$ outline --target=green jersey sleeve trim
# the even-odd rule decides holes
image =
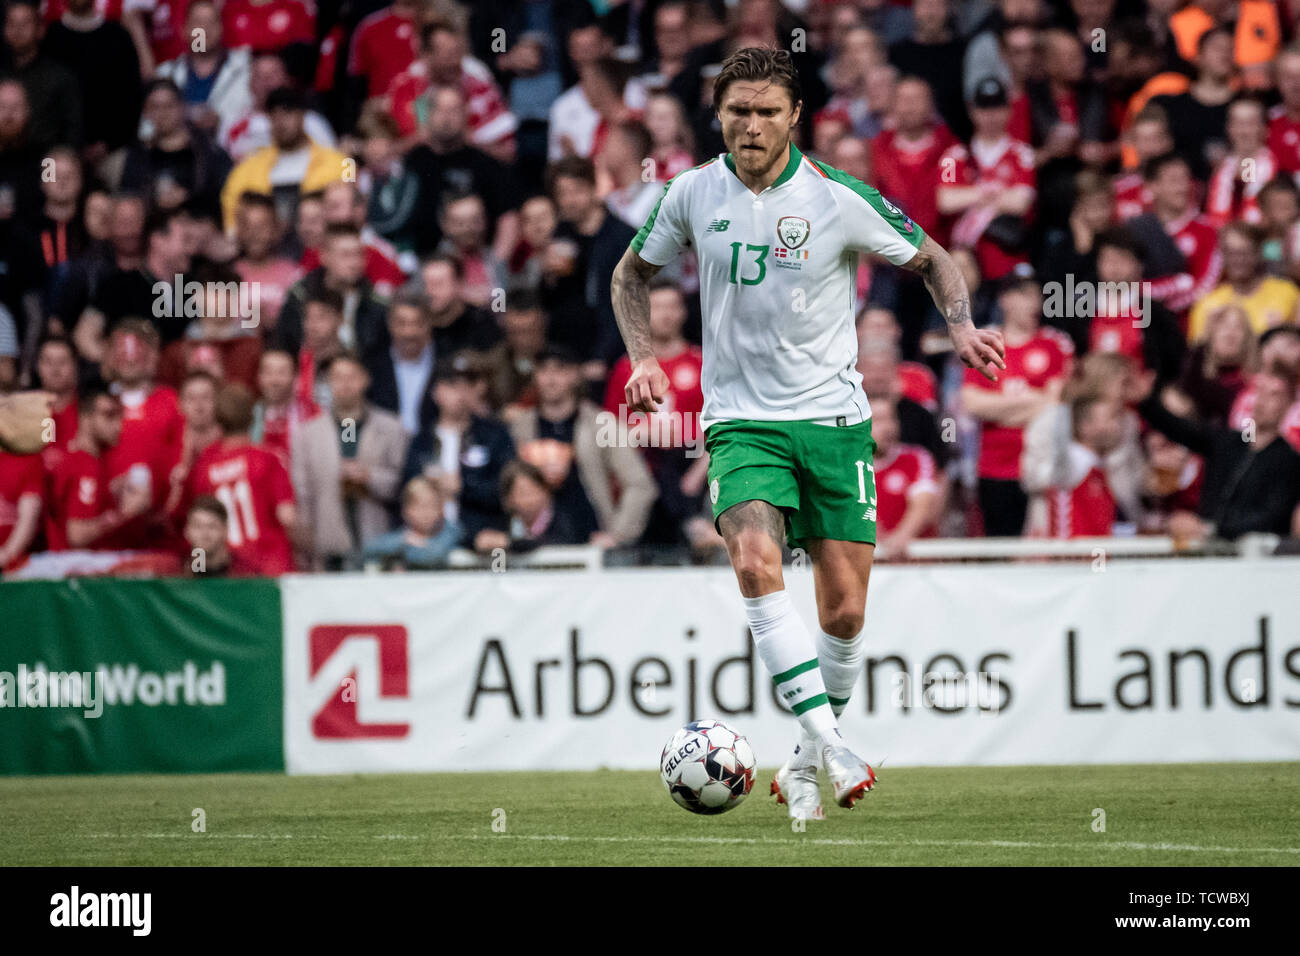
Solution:
[[[883,197],[879,191],[843,171],[830,166],[820,161],[810,158],[810,161],[832,181],[846,187],[870,205],[899,236],[918,250],[926,237],[922,228],[908,217],[903,211]]]

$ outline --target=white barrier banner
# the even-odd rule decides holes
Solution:
[[[682,723],[706,716],[726,720],[749,737],[763,766],[779,765],[795,741],[796,721],[775,701],[771,681],[752,648],[734,578],[728,569],[293,576],[282,579],[285,628],[285,746],[287,769],[295,773],[444,770],[655,768],[664,743]],[[872,763],[886,756],[890,765],[1037,764],[1300,759],[1300,560],[1109,561],[1084,564],[879,567],[872,576],[867,618],[868,658],[841,725],[849,744]],[[810,629],[818,628],[811,571],[787,569],[787,587]]]

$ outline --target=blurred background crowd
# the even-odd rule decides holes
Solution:
[[[620,409],[628,367],[609,301],[610,274],[672,176],[726,150],[712,106],[712,81],[729,51],[758,44],[790,49],[802,77],[804,106],[796,140],[804,151],[875,186],[956,256],[972,293],[976,324],[1002,327],[1009,365],[995,385],[960,366],[922,283],[866,256],[857,269],[859,366],[873,410],[881,557],[903,558],[918,537],[1171,534],[1179,544],[1300,533],[1300,185],[1300,4],[1292,0],[910,0],[322,0],[7,0],[0,58],[0,390],[42,387],[57,397],[44,454],[0,457],[0,569],[87,552],[152,555],[154,569],[213,574],[438,566],[459,549],[490,555],[556,544],[594,544],[627,561],[718,561],[697,414],[702,406],[698,271],[688,255],[656,276],[650,299],[655,350],[672,384],[663,408],[648,420]]]

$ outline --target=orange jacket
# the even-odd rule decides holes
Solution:
[[[1268,0],[1241,0],[1238,4],[1234,54],[1234,61],[1240,68],[1270,63],[1276,55],[1281,43],[1281,31],[1276,5]],[[1199,38],[1215,23],[1210,15],[1193,3],[1170,16],[1169,24],[1177,45],[1179,55],[1189,62],[1195,62]]]

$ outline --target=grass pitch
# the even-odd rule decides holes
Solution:
[[[672,804],[654,772],[363,775],[326,777],[259,775],[0,778],[0,865],[1010,865],[1300,865],[1300,763],[1248,764],[902,769],[884,769],[877,790],[849,813],[826,802],[828,819],[798,832],[767,792],[772,773],[764,770],[746,803],[719,817],[694,816]],[[200,809],[206,832],[194,832]]]

